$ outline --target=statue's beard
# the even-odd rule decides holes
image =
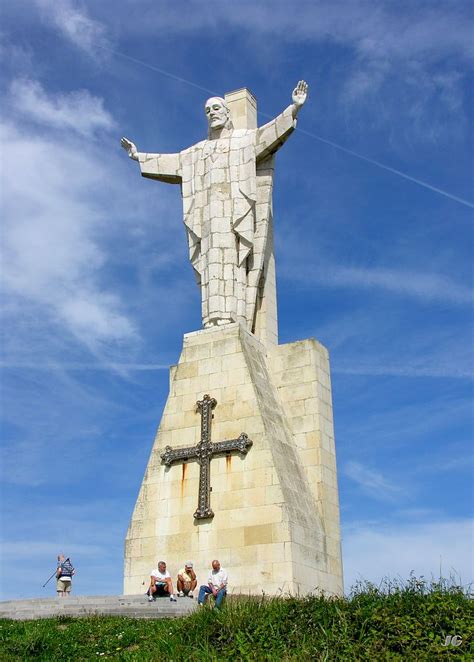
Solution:
[[[217,133],[218,133],[223,130],[233,130],[234,128],[231,118],[227,118],[224,124],[218,126],[214,126],[214,127],[209,124],[208,131],[208,137],[210,138]]]

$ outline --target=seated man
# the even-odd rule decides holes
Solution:
[[[170,601],[176,602],[176,597],[174,596],[171,576],[166,569],[166,564],[164,561],[160,561],[157,568],[151,571],[150,586],[147,592],[148,599],[151,603],[157,597],[170,597]]]
[[[202,606],[208,594],[212,594],[215,599],[215,607],[219,609],[227,592],[227,588],[228,576],[226,571],[222,568],[218,560],[212,560],[212,568],[208,578],[208,585],[201,585],[198,598],[198,604]]]
[[[179,597],[183,597],[186,595],[191,598],[193,598],[193,592],[197,586],[197,582],[196,575],[193,569],[193,564],[191,561],[187,561],[182,569],[178,573],[177,584],[177,588]]]

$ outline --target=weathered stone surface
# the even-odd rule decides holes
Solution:
[[[273,253],[272,190],[273,186],[274,156],[294,130],[297,114],[307,98],[307,84],[300,80],[292,95],[293,103],[274,119],[258,128],[256,100],[246,88],[230,93],[225,98],[213,97],[206,101],[205,110],[208,121],[208,138],[176,154],[139,153],[134,144],[124,137],[121,142],[131,158],[139,162],[141,174],[148,178],[181,185],[184,223],[186,228],[190,260],[201,292],[203,326],[207,328],[239,322],[257,335],[265,345],[277,343],[275,271]]]
[[[211,560],[217,557],[229,572],[230,589],[238,593],[312,592],[319,589],[334,594],[342,592],[342,570],[340,552],[339,519],[328,361],[327,350],[314,340],[273,347],[267,352],[263,344],[238,323],[186,335],[178,366],[173,369],[169,395],[127,536],[125,555],[125,593],[137,593],[159,557],[167,561],[172,576],[188,557],[194,561],[199,583],[205,581]],[[165,467],[159,458],[165,447],[194,446],[200,437],[200,417],[196,412],[196,403],[207,393],[217,400],[212,427],[212,438],[215,442],[236,438],[244,431],[253,440],[253,446],[246,456],[218,457],[210,462],[211,506],[215,514],[213,520],[197,520],[192,517],[198,502],[199,464],[192,462]]]
[[[233,125],[235,129],[257,129],[257,101],[253,94],[246,88],[242,88],[231,92],[226,93],[224,98],[228,105]],[[231,159],[231,165],[236,165],[238,160],[233,163]]]

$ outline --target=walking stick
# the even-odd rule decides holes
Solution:
[[[44,588],[49,582],[56,574],[57,570],[55,570],[49,578],[43,585],[42,587]]]
[[[56,574],[57,572],[57,568],[43,585],[42,587],[44,588],[49,582]],[[69,556],[65,561],[70,561],[70,560]]]

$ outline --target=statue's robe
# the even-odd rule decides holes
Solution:
[[[271,221],[271,197],[273,181],[273,155],[286,140],[296,126],[291,105],[281,115],[259,128],[223,131],[222,137],[202,141],[176,154],[161,154],[139,153],[139,160],[142,176],[166,182],[181,184],[185,227],[187,231],[189,255],[202,295],[202,317],[204,326],[227,321],[240,321],[253,331],[258,289],[264,266],[266,242]]]

